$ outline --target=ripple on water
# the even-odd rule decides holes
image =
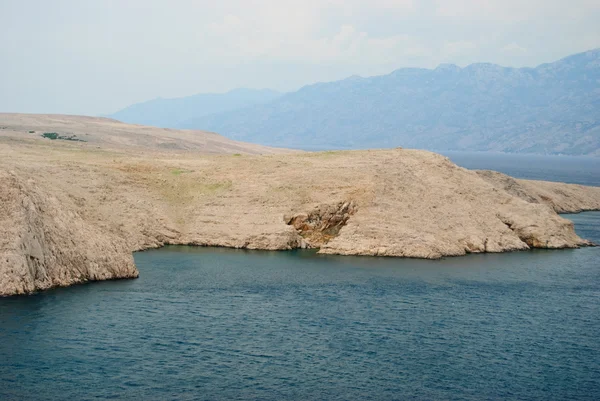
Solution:
[[[478,255],[434,261],[326,256],[305,252],[266,252],[203,248],[170,247],[134,255],[142,274],[138,280],[106,282],[55,290],[29,297],[0,300],[0,398],[5,399],[341,399],[444,399],[467,400],[492,399],[600,399],[600,279],[599,248]],[[581,234],[600,243],[600,212],[571,216]]]

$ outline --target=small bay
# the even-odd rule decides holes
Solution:
[[[325,256],[309,251],[275,252],[234,250],[219,248],[168,247],[134,255],[142,275],[137,280],[104,282],[58,289],[27,297],[6,298],[0,301],[0,399],[321,399],[597,399],[600,395],[600,265],[600,248],[473,255],[436,261],[387,258]],[[567,216],[574,219],[580,234],[600,243],[600,212]]]
[[[57,289],[29,296],[0,299],[0,400],[118,399],[145,400],[239,399],[284,400],[327,399],[437,399],[460,400],[501,399],[555,400],[600,398],[600,248],[565,250],[539,250],[501,254],[481,254],[435,261],[387,258],[326,256],[310,251],[273,252],[172,246],[134,254],[141,276],[136,280],[103,282]],[[578,235],[600,244],[600,211],[564,216],[574,221]],[[586,161],[568,173],[572,182],[596,184],[595,162]],[[472,168],[486,168],[484,157],[458,156],[457,162]],[[531,164],[512,174],[525,178],[562,179],[549,168],[543,177],[528,176]],[[498,161],[497,170],[519,165]]]

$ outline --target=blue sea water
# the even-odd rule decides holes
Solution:
[[[486,169],[498,171],[517,178],[563,182],[586,185],[600,186],[600,157],[541,155],[513,154],[486,152],[457,152],[447,151],[442,153],[448,157],[455,163],[463,167],[471,169]]]
[[[600,248],[473,255],[436,261],[318,255],[310,251],[276,252],[233,250],[218,248],[170,247],[134,254],[141,275],[138,280],[112,281],[52,290],[31,296],[0,299],[0,400],[88,400],[107,399],[162,400],[229,399],[294,400],[318,399],[339,400],[368,399],[463,400],[502,399],[535,400],[599,400],[600,392]],[[573,220],[579,235],[600,243],[600,211],[565,216]]]

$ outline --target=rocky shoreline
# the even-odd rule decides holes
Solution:
[[[400,155],[405,152],[443,167],[448,180],[456,173],[478,184],[477,191],[451,187],[452,192],[430,200],[425,193],[440,191],[434,187],[420,187],[412,198],[419,200],[402,213],[390,213],[404,202],[393,202],[395,189],[373,186],[372,192],[342,195],[335,203],[296,202],[286,205],[277,201],[262,205],[265,200],[246,199],[248,211],[240,211],[236,202],[229,206],[223,200],[227,198],[227,190],[206,197],[212,204],[204,219],[202,213],[190,214],[195,202],[180,205],[187,215],[179,220],[175,217],[180,211],[150,191],[129,198],[107,187],[105,192],[91,188],[87,197],[78,191],[69,194],[68,187],[54,188],[22,171],[0,172],[1,228],[0,295],[23,294],[90,281],[138,277],[138,272],[133,262],[132,252],[172,244],[274,250],[301,248],[320,248],[319,252],[330,254],[437,258],[484,252],[502,252],[535,248],[569,248],[592,245],[576,235],[572,224],[556,214],[599,209],[600,189],[566,184],[517,180],[495,172],[472,172],[455,166],[441,156],[419,151],[377,151],[372,153],[378,156]],[[256,214],[269,215],[267,221],[257,225]],[[344,155],[344,165],[356,155]],[[479,213],[483,204],[487,213]],[[329,198],[332,194],[323,194],[322,199]],[[222,218],[214,213],[219,208]],[[197,223],[189,224],[193,216]],[[204,220],[212,215],[213,221]]]
[[[409,257],[430,259],[484,252],[501,252],[539,248],[571,248],[592,245],[576,235],[572,223],[556,214],[600,209],[600,188],[560,183],[518,180],[496,172],[467,170],[432,152],[402,149],[254,155],[246,153],[208,155],[204,153],[147,150],[132,155],[128,147],[110,148],[82,143],[57,143],[38,139],[0,136],[0,296],[22,294],[89,281],[138,277],[131,252],[173,244],[272,250],[319,247],[319,252],[329,254]],[[261,150],[253,145],[252,153]]]

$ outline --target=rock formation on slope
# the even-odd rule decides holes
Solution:
[[[557,213],[577,213],[588,210],[599,210],[599,204],[598,191],[582,185],[566,184],[551,182],[527,180],[518,180],[504,174],[493,171],[476,171],[480,176],[493,185],[530,203],[548,204]]]
[[[13,172],[0,171],[0,225],[2,233],[0,239],[0,295],[23,294],[58,286],[65,286],[92,280],[103,280],[138,277],[138,273],[129,250],[119,238],[112,236],[94,222],[88,222],[81,218],[76,211],[64,207],[61,202],[49,193],[39,189],[35,181],[23,179]]]
[[[0,136],[0,295],[24,293],[84,281],[137,276],[130,252],[171,244],[209,245],[270,250],[316,247],[323,253],[434,258],[480,252],[498,252],[536,248],[570,248],[589,244],[576,235],[571,222],[558,216],[556,211],[600,210],[600,188],[566,184],[518,180],[493,172],[472,171],[456,166],[445,157],[429,152],[403,149],[385,150],[253,155],[237,153],[208,154],[197,151],[157,148],[151,143],[132,154],[129,147],[96,143],[49,140],[15,131],[11,134],[6,132]],[[135,141],[141,129],[127,134]],[[264,149],[252,148],[253,152],[262,153]],[[90,136],[103,137],[91,131]]]

